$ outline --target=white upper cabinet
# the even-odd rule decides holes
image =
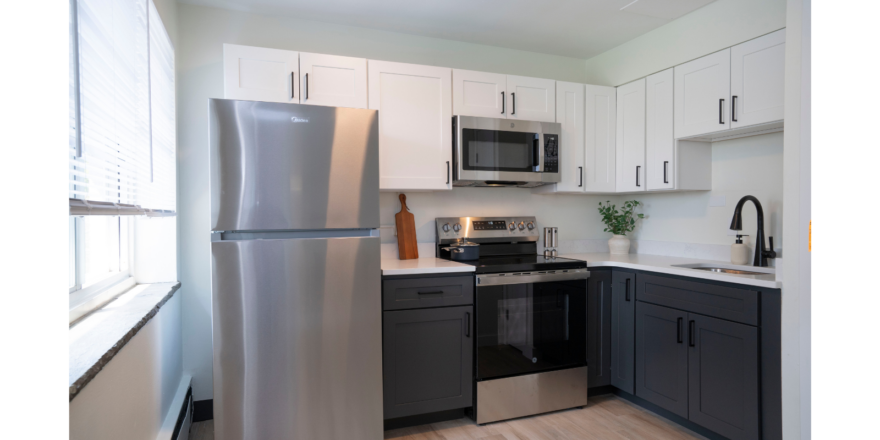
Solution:
[[[533,121],[550,122],[556,122],[555,112],[556,108],[555,103],[555,87],[556,81],[553,80],[507,75],[508,108],[507,118]]]
[[[585,85],[585,155],[584,188],[585,192],[616,192],[616,162],[617,106],[616,89],[612,87]]]
[[[735,128],[782,120],[784,116],[784,76],[785,54],[785,29],[749,41],[731,48],[731,97],[732,103],[731,127]]]
[[[642,191],[646,190],[645,175],[645,151],[646,82],[646,78],[635,81],[617,88],[617,152],[616,192],[629,192]]]
[[[453,69],[452,73],[453,83],[453,114],[456,115],[495,118],[507,118],[506,97],[507,75],[473,71]]]
[[[447,190],[452,188],[452,70],[448,68],[369,60],[368,64],[369,108],[379,110],[380,190],[391,191],[416,190]]]
[[[298,64],[299,56],[298,52],[284,50],[224,44],[224,96],[228,99],[295,103],[299,103],[298,76]]]
[[[560,146],[560,159],[561,167],[560,171],[561,181],[556,184],[555,192],[573,192],[580,193],[584,191],[585,156],[584,139],[584,127],[585,123],[584,108],[584,85],[575,83],[560,82],[556,84],[556,122],[561,123]]]
[[[673,68],[646,77],[646,182],[648,191],[674,189],[675,163],[674,151],[675,141],[673,130],[673,85],[674,79]]]
[[[674,67],[674,122],[674,137],[683,138],[726,130],[730,128],[730,49],[726,49],[687,63]]]
[[[301,94],[299,102],[304,104],[356,108],[367,108],[367,59],[309,53],[299,53],[299,73]]]

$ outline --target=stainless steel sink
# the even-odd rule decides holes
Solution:
[[[716,267],[695,267],[691,269],[709,271],[719,273],[733,274],[744,275],[762,275],[766,273],[762,272],[757,272],[742,270],[724,268]]]
[[[698,263],[694,264],[689,264],[673,265],[673,267],[678,267],[705,271],[717,273],[740,275],[775,275],[775,268],[769,267],[760,267],[733,265],[729,265],[722,263],[711,264],[707,263]]]

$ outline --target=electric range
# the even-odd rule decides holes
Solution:
[[[479,424],[587,405],[586,328],[587,262],[557,257],[545,257],[537,253],[538,231],[536,217],[459,217],[455,218],[437,218],[436,256],[440,257],[475,266],[475,402],[470,414]],[[461,241],[479,243],[479,258],[475,260],[454,260],[449,246]]]

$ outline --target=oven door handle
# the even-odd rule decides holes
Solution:
[[[490,274],[478,275],[476,278],[477,287],[487,286],[536,283],[543,282],[552,282],[576,280],[585,280],[589,278],[590,272],[586,269],[572,269],[567,272],[563,272],[558,270],[553,273],[546,273],[550,271],[521,272],[498,274]]]

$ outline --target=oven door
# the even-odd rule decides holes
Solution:
[[[493,379],[586,365],[586,302],[588,273],[585,269],[559,276],[540,274],[495,274],[478,276],[475,311],[477,380]]]
[[[454,120],[456,134],[455,138],[456,180],[465,181],[541,182],[545,159],[545,142],[542,124],[538,122],[457,116]]]

